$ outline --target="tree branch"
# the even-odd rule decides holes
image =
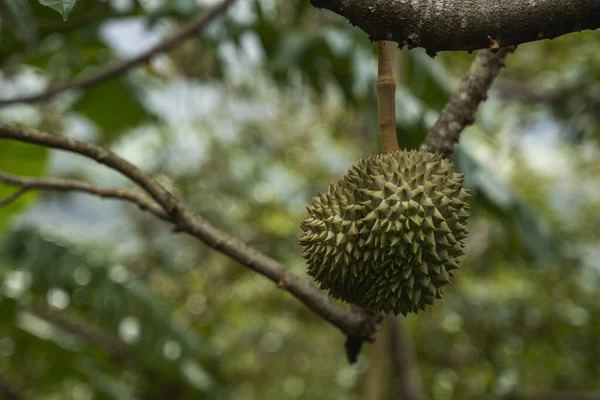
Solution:
[[[157,382],[161,381],[163,377],[159,371],[145,359],[141,357],[129,346],[113,335],[109,333],[87,320],[82,319],[76,315],[62,311],[52,311],[34,303],[23,307],[23,311],[27,312],[38,317],[75,336],[91,345],[96,346],[106,353],[114,363],[118,363],[121,367],[125,364],[133,369],[137,371],[147,379]]]
[[[18,141],[36,144],[46,147],[59,149],[79,154],[92,159],[111,168],[119,172],[144,189],[152,198],[158,202],[167,213],[171,213],[178,204],[177,200],[163,187],[156,181],[141,171],[136,167],[118,156],[106,148],[85,142],[72,139],[67,137],[40,131],[34,129],[11,126],[0,122],[0,138],[13,139]]]
[[[89,321],[80,320],[63,312],[48,310],[36,304],[28,304],[23,310],[56,326],[90,343],[99,347],[115,360],[122,362],[133,362],[141,365],[145,365],[141,361],[136,359],[136,357],[125,343],[93,326]]]
[[[27,188],[20,187],[22,188],[19,188],[14,192],[5,198],[1,200],[0,201],[0,207],[3,207],[14,201],[20,197],[27,192]]]
[[[168,215],[156,202],[143,193],[129,189],[109,188],[79,180],[47,177],[41,178],[31,178],[10,174],[0,170],[0,182],[10,185],[14,185],[19,187],[15,192],[4,199],[0,201],[0,207],[4,206],[13,201],[30,190],[72,191],[89,193],[104,198],[118,199],[133,203],[139,206],[142,210],[146,210],[163,220],[168,220]]]
[[[174,230],[190,234],[209,246],[275,282],[279,288],[286,290],[301,301],[314,312],[336,326],[348,336],[372,340],[374,333],[374,325],[365,312],[335,302],[324,293],[307,281],[287,270],[285,266],[268,256],[257,251],[240,240],[218,229],[177,199],[154,179],[143,172],[114,153],[100,146],[33,129],[18,127],[0,123],[0,139],[10,139],[76,153],[97,161],[119,172],[141,187],[166,211],[164,219],[174,224]],[[83,190],[89,193],[99,194],[99,188],[94,186],[93,190]],[[84,188],[79,181],[76,185],[72,185],[75,191]]]
[[[469,50],[513,46],[528,42],[549,38],[553,38],[566,34],[587,29],[596,29],[600,27],[600,3],[596,0],[540,0],[534,1],[512,0],[407,0],[403,1],[387,0],[310,0],[314,7],[328,9],[343,16],[366,32],[373,41],[386,40],[398,42],[400,46],[423,47],[432,55],[439,51],[450,50]]]
[[[29,103],[46,101],[65,91],[75,88],[85,88],[94,85],[100,81],[112,78],[122,74],[133,68],[148,62],[155,56],[169,50],[178,45],[190,37],[203,28],[216,17],[223,13],[235,0],[225,0],[207,13],[194,18],[187,23],[171,36],[162,42],[135,57],[94,73],[74,79],[72,81],[52,87],[45,91],[40,93],[7,99],[0,99],[0,106],[16,103],[24,102]]]
[[[488,50],[481,50],[460,82],[458,87],[444,107],[437,121],[426,137],[419,150],[440,153],[447,157],[452,153],[454,144],[459,138],[464,127],[474,122],[474,116],[481,101],[486,100],[488,90],[504,64],[505,57],[509,49],[504,48],[495,53]]]

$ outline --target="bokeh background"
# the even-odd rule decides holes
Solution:
[[[192,239],[172,234],[168,226],[132,206],[80,194],[31,193],[0,211],[0,386],[26,399],[243,399],[370,399],[366,384],[374,362],[386,364],[385,357],[371,358],[373,346],[366,345],[356,365],[347,364],[341,333],[272,283]],[[473,194],[468,256],[454,282],[431,311],[407,317],[402,323],[411,335],[424,392],[432,399],[599,399],[600,388],[600,32],[587,32],[519,46],[478,112],[476,124],[466,129],[453,157]],[[84,90],[73,90],[39,105],[17,104],[0,108],[0,121],[48,130],[105,145],[157,178],[217,226],[279,260],[297,274],[307,276],[296,238],[310,198],[361,158],[379,152],[375,88],[376,48],[364,33],[330,11],[312,9],[309,0],[239,0],[222,16],[194,37],[145,66]],[[68,20],[36,1],[6,0],[0,4],[0,97],[5,98],[39,91],[48,85],[101,69],[135,55],[162,40],[185,20],[218,2],[202,0],[78,1]],[[474,55],[441,52],[434,60],[420,49],[393,51],[397,81],[397,128],[401,148],[417,148]],[[19,174],[75,177],[110,186],[129,186],[122,177],[82,157],[0,140],[0,169]],[[385,399],[393,397],[390,372],[378,379]],[[0,185],[0,199],[15,189]]]

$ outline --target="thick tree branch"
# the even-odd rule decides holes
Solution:
[[[178,45],[195,34],[204,27],[216,17],[223,13],[235,0],[225,0],[207,13],[196,17],[189,21],[170,37],[155,46],[135,57],[115,65],[88,75],[77,78],[71,81],[51,88],[41,93],[8,99],[0,99],[0,106],[16,103],[25,102],[29,103],[45,101],[50,99],[59,94],[73,88],[85,88],[94,85],[100,81],[112,78],[122,74],[133,68],[148,62],[155,56],[169,50]]]
[[[509,49],[504,48],[495,53],[488,50],[481,50],[460,82],[458,87],[444,107],[437,121],[426,137],[420,148],[422,151],[437,152],[447,157],[452,153],[454,144],[457,142],[464,127],[474,122],[474,116],[481,101],[486,100],[488,90],[504,64],[505,57]]]
[[[350,22],[364,30],[372,40],[386,40],[398,42],[400,46],[423,47],[432,55],[439,51],[450,50],[473,50],[491,47],[515,46],[527,42],[556,37],[573,32],[600,28],[600,2],[596,0],[539,0],[533,1],[511,0],[316,0],[310,0],[315,7],[328,9],[347,18]]]
[[[143,210],[147,210],[162,220],[168,220],[168,214],[153,200],[143,193],[129,189],[109,188],[79,180],[47,177],[41,178],[34,178],[24,177],[7,173],[0,170],[0,182],[10,185],[18,186],[18,188],[13,194],[0,201],[0,207],[4,206],[13,201],[30,190],[72,191],[89,193],[104,198],[118,199],[130,202],[136,204]]]
[[[33,129],[17,127],[0,123],[0,139],[10,139],[76,153],[97,161],[119,172],[144,189],[166,212],[166,220],[174,224],[174,231],[186,232],[213,248],[277,283],[278,287],[288,291],[316,313],[337,327],[349,336],[371,341],[375,326],[364,311],[345,306],[332,300],[324,293],[304,279],[292,273],[277,261],[257,251],[236,238],[218,229],[177,199],[154,179],[143,172],[114,153],[100,146]],[[87,193],[98,194],[96,188]]]

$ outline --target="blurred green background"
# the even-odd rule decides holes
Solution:
[[[0,211],[0,399],[8,388],[25,399],[244,399],[369,399],[366,388],[372,346],[366,345],[356,364],[348,365],[343,349],[344,335],[265,279],[192,239],[171,233],[168,226],[132,206],[80,194],[31,193]],[[0,121],[48,130],[105,145],[155,177],[217,226],[279,260],[295,273],[306,276],[297,241],[309,199],[361,158],[379,152],[375,88],[376,49],[365,34],[334,13],[313,9],[308,0],[238,0],[226,13],[188,41],[144,66],[85,90],[72,90],[42,105],[17,104],[0,108]],[[511,56],[473,124],[465,131],[453,157],[473,194],[468,256],[444,299],[432,311],[406,317],[427,399],[546,399],[552,393],[572,393],[570,399],[600,399],[600,341],[600,32],[587,32],[520,46]],[[215,0],[78,1],[67,19],[36,1],[6,0],[0,3],[0,97],[5,98],[34,92],[119,62],[159,42],[190,16],[208,9]],[[420,49],[393,52],[397,81],[397,124],[400,147],[417,148],[474,55],[444,52],[433,60]],[[128,186],[122,177],[83,157],[0,140],[0,169],[19,174],[75,177],[111,186]],[[387,378],[380,380],[385,399],[393,397]],[[0,185],[0,199],[15,189]]]

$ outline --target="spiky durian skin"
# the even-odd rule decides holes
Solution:
[[[302,233],[299,242],[303,248],[303,255],[308,263],[308,273],[334,297],[362,307],[373,312],[399,315],[422,310],[442,296],[442,288],[450,282],[464,253],[464,239],[467,235],[466,225],[469,215],[466,200],[468,194],[462,185],[465,175],[454,172],[453,163],[437,154],[417,151],[398,151],[361,160],[336,182],[330,185],[327,193],[313,198],[312,205],[307,207],[309,216],[301,224]]]

